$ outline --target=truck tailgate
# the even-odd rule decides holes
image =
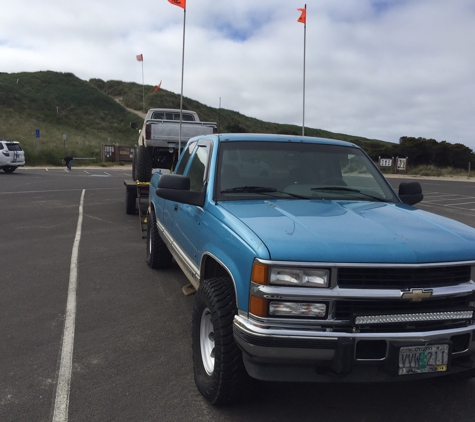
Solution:
[[[159,140],[174,141],[178,142],[179,138],[180,125],[179,122],[165,122],[158,121],[154,122],[151,122],[151,140]],[[206,123],[198,122],[190,123],[192,122],[182,122],[181,137],[182,141],[187,140],[195,136],[213,134],[213,127]]]

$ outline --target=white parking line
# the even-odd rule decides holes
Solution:
[[[475,202],[475,201],[470,201],[472,202],[466,202],[462,203],[448,204],[443,206],[449,207],[451,206],[455,207],[461,205],[474,204]]]
[[[81,196],[76,234],[73,246],[70,267],[70,274],[67,301],[60,364],[52,422],[66,422],[68,418],[69,397],[71,376],[74,339],[76,308],[76,301],[78,258],[79,246],[81,237],[83,214],[83,207],[85,191],[84,189]]]
[[[437,192],[431,192],[427,194],[428,196],[439,197],[456,196],[458,196],[458,194],[443,193]]]
[[[444,195],[434,195],[426,194],[428,195],[424,195],[424,199],[426,199],[426,197],[431,200],[455,200],[461,197],[464,197],[461,195],[450,194]]]

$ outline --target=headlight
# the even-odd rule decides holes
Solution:
[[[329,282],[330,274],[329,270],[319,269],[297,269],[275,267],[271,269],[270,276],[270,284],[310,287],[329,287]]]

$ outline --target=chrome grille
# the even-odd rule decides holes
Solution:
[[[471,273],[471,268],[468,264],[463,266],[453,266],[406,268],[364,267],[344,267],[338,269],[338,285],[342,288],[357,288],[374,289],[391,288],[402,289],[414,287],[439,287],[456,285],[470,281]]]

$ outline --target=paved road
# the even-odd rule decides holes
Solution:
[[[65,312],[71,273],[70,262],[77,229],[81,197],[84,191],[83,219],[79,250],[74,341],[69,402],[69,421],[238,421],[247,420],[267,422],[274,421],[459,421],[472,420],[475,413],[475,381],[462,383],[432,382],[374,385],[327,385],[276,383],[259,383],[254,395],[248,402],[230,407],[218,408],[210,406],[195,389],[191,368],[190,325],[193,297],[184,297],[180,288],[188,283],[177,267],[160,272],[149,269],[145,263],[145,245],[140,234],[138,217],[125,215],[123,179],[131,173],[123,169],[84,171],[76,168],[70,173],[63,170],[21,169],[11,175],[0,173],[0,421],[52,421],[59,374]],[[423,180],[426,198],[420,207],[456,218],[475,227],[475,184]],[[401,179],[390,179],[396,186]]]

